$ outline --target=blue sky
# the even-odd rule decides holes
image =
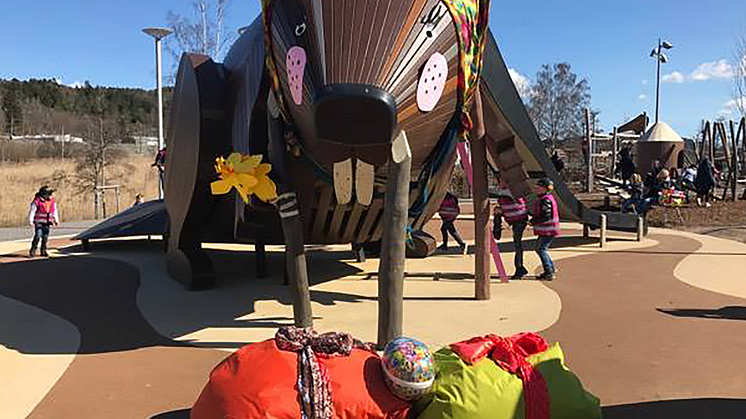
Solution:
[[[668,81],[662,84],[661,118],[685,136],[694,135],[701,119],[713,118],[729,109],[725,104],[732,99],[732,82],[728,77],[734,58],[733,50],[740,33],[746,33],[746,2],[739,0],[688,1],[658,0],[593,1],[589,0],[555,1],[551,0],[493,1],[490,24],[508,65],[517,75],[532,79],[542,64],[568,61],[579,76],[587,78],[591,86],[592,106],[601,111],[601,124],[605,130],[645,110],[653,118],[655,102],[655,61],[647,55],[661,36],[676,46],[668,54],[670,62],[661,70]],[[67,85],[87,80],[96,85],[152,88],[154,84],[154,52],[152,40],[140,32],[143,27],[164,25],[167,12],[191,14],[191,0],[67,0],[0,0],[0,78],[58,78]],[[232,29],[250,23],[259,11],[259,0],[233,0],[228,23]],[[171,67],[167,56],[164,68]]]

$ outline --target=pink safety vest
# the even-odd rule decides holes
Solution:
[[[46,201],[39,198],[35,198],[34,202],[36,206],[36,211],[34,215],[34,223],[52,223],[56,221],[54,217],[55,207],[56,203],[53,197]]]
[[[560,232],[558,209],[557,203],[553,195],[549,194],[545,194],[534,202],[534,215],[541,213],[541,204],[543,200],[549,200],[552,204],[552,218],[545,222],[533,225],[534,234],[538,236],[558,236]]]
[[[511,197],[503,195],[499,195],[497,199],[502,210],[503,216],[507,223],[511,225],[522,221],[524,222],[528,220],[528,214],[525,198],[519,198],[515,199]]]
[[[456,219],[460,212],[460,210],[457,199],[454,197],[446,197],[441,204],[438,212],[442,220],[447,221],[451,221]]]

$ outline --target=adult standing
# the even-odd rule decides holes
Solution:
[[[37,247],[41,241],[40,252],[41,256],[48,256],[47,249],[47,243],[51,225],[58,225],[59,221],[59,215],[54,197],[52,195],[54,191],[48,188],[48,186],[42,186],[36,194],[30,206],[29,215],[29,222],[34,228],[34,235],[29,252],[29,257],[34,257],[36,252]]]
[[[631,155],[629,148],[625,148],[621,150],[620,164],[619,168],[623,184],[625,184],[629,181],[636,170],[636,167]]]
[[[705,205],[708,207],[712,206],[709,202],[710,195],[712,190],[716,185],[712,166],[710,160],[706,156],[700,163],[697,171],[697,175],[694,182],[695,189],[697,193],[697,205],[700,206]]]

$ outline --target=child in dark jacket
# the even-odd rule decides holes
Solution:
[[[539,179],[536,185],[536,190],[537,198],[534,204],[533,213],[533,217],[530,221],[533,227],[535,233],[538,237],[537,247],[536,251],[542,263],[544,271],[537,279],[550,281],[554,279],[555,269],[553,262],[548,252],[548,249],[555,237],[558,236],[560,231],[558,209],[557,203],[551,192],[553,189],[553,183],[549,178]]]

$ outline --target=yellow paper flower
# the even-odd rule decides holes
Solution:
[[[267,175],[271,170],[271,165],[267,163],[261,163],[263,156],[259,155],[254,156],[237,153],[233,153],[226,159],[220,157],[216,158],[215,169],[221,179],[211,183],[211,192],[215,195],[225,194],[235,187],[244,202],[248,203],[250,195],[255,195],[261,200],[267,202],[277,197],[276,186]]]

